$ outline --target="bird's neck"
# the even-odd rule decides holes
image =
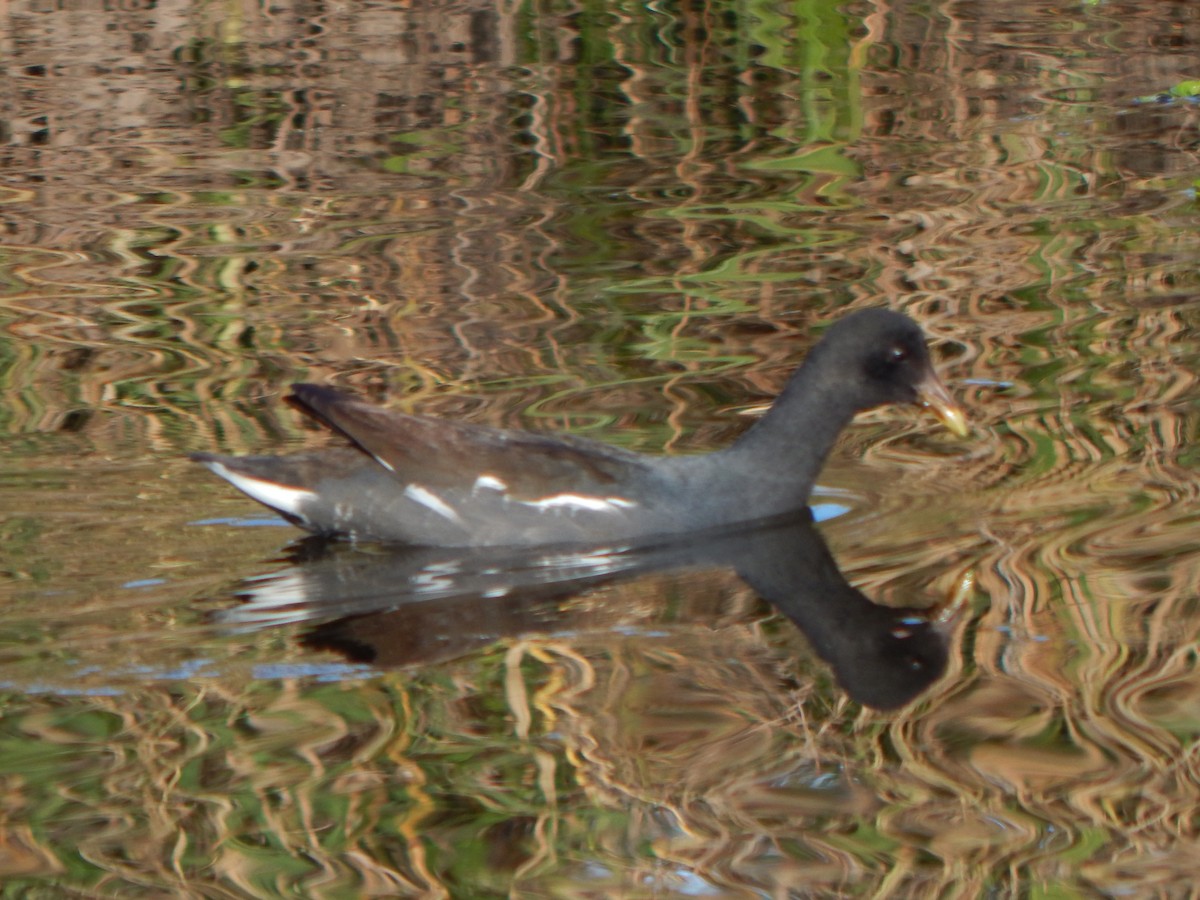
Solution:
[[[768,412],[724,452],[728,464],[735,470],[768,476],[778,494],[777,501],[783,506],[800,505],[806,502],[813,483],[840,433],[856,413],[855,404],[847,402],[844,385],[826,373],[818,359],[806,365],[793,376]]]

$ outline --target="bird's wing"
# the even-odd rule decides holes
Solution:
[[[559,494],[610,496],[624,485],[635,483],[647,468],[647,460],[635,453],[597,442],[563,435],[543,435],[410,415],[377,407],[323,386],[297,384],[288,402],[342,434],[402,480],[430,488],[504,490],[512,499],[535,500]]]

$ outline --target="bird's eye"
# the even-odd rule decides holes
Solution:
[[[908,348],[898,344],[892,346],[889,351],[889,360],[893,363],[901,363],[907,360],[910,354]]]

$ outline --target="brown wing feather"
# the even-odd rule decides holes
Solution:
[[[557,492],[606,492],[614,484],[643,470],[646,464],[637,454],[596,442],[565,436],[541,435],[411,415],[376,407],[326,387],[297,383],[289,402],[336,430],[404,478],[429,487],[469,487],[480,474],[489,474],[504,481],[511,495],[518,497],[538,497]]]

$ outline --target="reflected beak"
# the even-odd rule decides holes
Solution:
[[[970,431],[964,411],[952,397],[945,386],[931,370],[926,377],[917,385],[918,403],[930,409],[947,429],[959,437],[965,437]]]
[[[928,611],[934,624],[946,635],[959,623],[969,606],[968,601],[974,592],[976,582],[974,570],[969,568],[961,573],[953,589],[947,593],[944,602],[937,604]]]

